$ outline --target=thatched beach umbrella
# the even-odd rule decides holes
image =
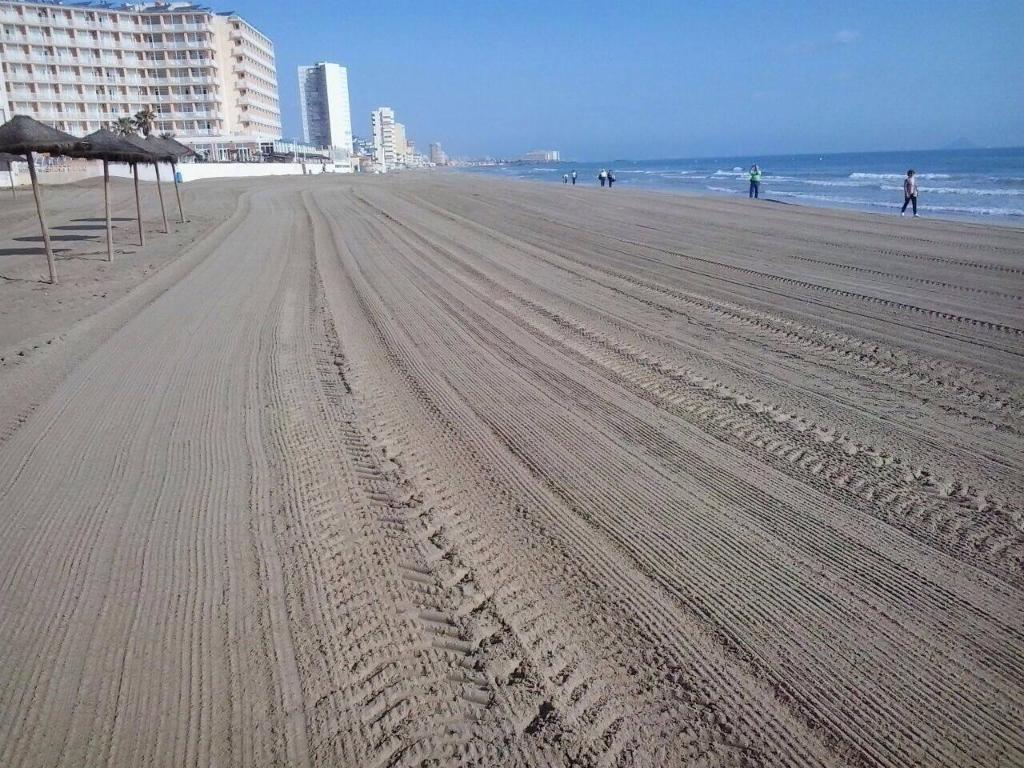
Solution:
[[[83,138],[81,146],[67,151],[68,156],[102,160],[104,173],[104,195],[108,262],[113,260],[113,252],[109,186],[109,162],[119,162],[133,164],[150,159],[148,154],[132,143],[106,129],[100,129]],[[137,210],[141,228],[141,209],[136,198]]]
[[[41,152],[57,155],[75,147],[81,141],[70,134],[57,130],[26,116],[17,115],[0,127],[0,151],[24,156],[28,166],[49,269],[51,284],[57,284],[57,278],[51,245],[41,200],[33,153]]]
[[[3,152],[0,152],[0,163],[6,163],[8,168],[12,197],[16,197],[16,192],[14,180],[14,175],[13,162],[25,162],[25,157],[21,155],[11,154]]]
[[[146,140],[146,144],[154,143],[170,153],[172,159],[170,161],[177,202],[179,209],[179,215],[181,224],[185,222],[177,174],[177,161],[182,157],[195,154],[191,148],[169,137],[155,137],[151,134]]]
[[[164,162],[170,162],[174,157],[173,153],[167,148],[156,144],[149,140],[155,137],[144,139],[135,136],[126,136],[125,140],[130,141],[149,155],[149,160],[154,166],[163,224],[163,233],[169,233],[169,226],[167,220],[160,178],[159,163]]]

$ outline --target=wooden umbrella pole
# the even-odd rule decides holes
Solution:
[[[12,195],[16,200],[16,193],[13,168],[13,162],[9,162],[9,168],[10,186]]]
[[[180,222],[184,223],[185,221],[179,187],[178,176],[176,169],[176,163],[172,163],[171,165],[177,202],[179,209]]]
[[[42,206],[37,175],[34,163],[33,153],[27,151],[26,158],[29,169],[38,216],[41,228],[43,241],[46,254],[50,277],[51,284],[58,284],[53,254],[44,213]]]
[[[163,223],[163,233],[169,233],[169,228],[167,220],[162,192],[162,186],[160,181],[159,162],[155,162],[154,167],[156,176],[156,180],[160,204]]]
[[[112,262],[113,258],[112,233],[110,202],[110,187],[109,164],[108,159],[103,159],[104,183],[105,216],[107,240],[107,250],[108,262]]]
[[[138,163],[133,163],[134,188],[137,207],[137,215],[139,235],[139,245],[144,247],[145,243],[144,237],[143,222],[141,214],[141,206],[139,188]]]

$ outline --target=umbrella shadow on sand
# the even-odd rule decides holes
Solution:
[[[99,218],[84,218],[70,219],[71,222],[94,222],[105,223],[106,219],[101,217]],[[137,220],[133,217],[111,217],[111,222],[133,222]],[[54,227],[57,229],[61,229],[61,227]]]
[[[18,247],[20,248],[0,248],[0,256],[35,255],[43,255],[46,253],[45,248]],[[71,249],[54,249],[54,253],[65,254]]]
[[[98,238],[92,235],[54,235],[49,237],[50,241],[84,241],[97,240]],[[16,242],[43,242],[44,238],[41,236],[27,236],[12,238]]]
[[[18,248],[0,248],[0,257],[5,256],[34,255],[45,255],[45,248],[41,247],[22,247]],[[50,281],[46,279],[12,277],[4,274],[0,274],[0,280],[9,283],[24,283],[50,285]],[[62,258],[64,254],[68,253],[70,249],[54,249],[53,252],[56,258]]]
[[[50,230],[69,231],[96,230],[105,230],[105,224],[79,224],[77,225],[67,225],[50,227]]]

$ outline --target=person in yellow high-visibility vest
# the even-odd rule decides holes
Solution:
[[[755,199],[759,198],[759,190],[762,174],[761,170],[757,164],[751,166],[749,178],[750,183],[749,190],[749,197]]]

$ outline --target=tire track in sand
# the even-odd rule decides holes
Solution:
[[[498,363],[502,370],[522,372],[514,375],[512,379],[520,379],[535,372],[539,373],[538,360],[553,357],[549,352],[541,352],[544,347],[528,344],[520,335],[508,336],[515,331],[511,327],[497,334],[494,324],[496,319],[483,314],[484,310],[476,310],[466,303],[467,297],[456,298],[452,288],[447,280],[440,282],[425,272],[422,266],[424,254],[411,252],[397,241],[393,235],[387,233],[387,228],[394,226],[385,219],[381,225],[384,229],[374,228],[374,238],[388,244],[383,250],[378,249],[375,256],[368,256],[377,271],[382,271],[389,291],[405,295],[404,301],[391,307],[390,313],[396,313],[398,305],[404,307],[411,303],[413,307],[424,302],[433,309],[430,313],[401,321],[405,327],[427,330],[436,326],[439,333],[443,327],[448,340],[442,348],[431,344],[432,353],[439,356],[439,361],[443,360],[447,376],[455,387],[455,372],[471,376],[488,376],[487,371],[493,369],[495,362],[486,362],[481,359],[472,364],[471,368],[466,368],[470,363],[470,359],[462,359],[468,353],[464,349],[461,357],[452,357],[447,348],[456,342],[455,328],[462,327],[472,336],[480,337],[480,349],[490,350],[500,359],[507,356],[507,363]],[[840,705],[845,696],[860,696],[856,690],[844,689],[844,695],[834,689],[832,701],[842,708],[842,715],[837,712],[829,727],[836,733],[845,734],[847,738],[857,737],[857,743],[861,743],[862,738],[870,740],[869,734],[877,731],[880,717],[903,723],[908,727],[910,722],[916,721],[914,727],[925,729],[913,741],[918,744],[928,744],[939,749],[939,742],[923,734],[935,727],[935,720],[927,722],[908,717],[912,711],[928,711],[931,718],[941,718],[945,728],[951,726],[948,707],[962,707],[972,699],[949,687],[944,679],[936,678],[929,674],[929,682],[919,684],[917,694],[912,689],[898,686],[880,698],[857,705],[851,699],[848,705]],[[597,414],[594,404],[578,384],[566,379],[564,373],[557,373],[553,369],[544,371],[546,387],[533,393],[531,397],[523,399],[521,395],[506,393],[504,397],[510,402],[516,403],[516,413],[522,413],[525,407],[538,422],[537,431],[527,435],[522,432],[522,426],[507,422],[507,413],[494,410],[478,398],[474,400],[476,408],[484,408],[494,429],[499,429],[499,423],[501,431],[510,430],[515,434],[514,438],[510,437],[507,444],[510,448],[514,446],[527,446],[527,452],[542,448],[544,441],[537,442],[541,436],[557,436],[578,431],[581,424],[574,424],[559,416],[549,423],[552,414],[531,408],[530,404],[543,404],[557,391],[571,403],[575,397],[587,396],[588,400],[580,400],[576,406],[579,413]],[[586,473],[590,468],[578,464],[574,467],[566,464],[557,454],[547,452],[536,470],[552,482],[551,473],[556,471],[560,488],[574,500],[574,509],[590,507],[591,514],[598,515],[597,520],[608,510],[619,509],[624,515],[627,510],[635,510],[636,506],[615,492],[595,506],[595,499],[587,499],[588,492],[603,496],[614,488],[632,485],[635,493],[647,493],[637,486],[644,473],[635,474],[629,483],[623,477],[617,482],[613,479],[617,473],[598,475],[585,482],[580,472]],[[926,669],[925,657],[920,648],[914,650],[914,643],[923,642],[928,646],[929,633],[918,634],[911,631],[911,624],[906,623],[907,619],[897,621],[897,615],[886,610],[886,615],[899,626],[893,626],[891,633],[886,631],[880,639],[883,644],[875,647],[868,655],[879,654],[871,665],[880,664],[891,670],[897,670],[912,658],[914,667],[920,670]],[[633,433],[631,429],[624,432],[632,417],[620,412],[609,422],[611,431],[619,436],[608,435],[610,442],[607,446],[592,432],[588,438],[582,438],[579,444],[598,443],[604,446],[598,455],[615,455],[625,458],[623,450],[626,445],[644,445],[647,452],[665,443],[665,438],[649,430]],[[648,519],[642,522],[640,517],[631,523],[621,519],[615,521],[614,516],[605,529],[630,551],[640,551],[633,548],[649,535],[647,527],[654,522]],[[925,613],[914,613],[913,621],[925,620],[931,608],[924,608],[929,604],[936,608],[941,605],[946,605],[946,598],[941,596],[942,588],[931,597],[926,596],[939,585],[924,586],[923,581],[910,592],[889,595],[885,600],[893,599],[904,604],[905,611],[907,599],[914,601],[921,599],[925,601],[921,606]],[[871,535],[866,540],[862,538],[857,558],[849,559],[840,582],[829,580],[833,588],[843,585],[842,589],[853,588],[853,583],[866,575],[863,571],[864,558],[876,548],[869,543]],[[841,643],[835,647],[836,652],[845,643],[836,632],[843,622],[829,621],[831,627],[827,634],[806,638],[807,647],[816,647],[820,653],[837,641]],[[692,455],[674,469],[680,478],[691,478],[712,477],[719,473],[709,467],[699,467],[693,463],[694,459]],[[959,651],[966,651],[968,655],[954,663],[958,668],[967,669],[976,668],[975,654],[986,655],[990,649],[980,647],[974,650],[963,647],[957,641]],[[1006,740],[1005,722],[998,725],[992,723],[998,733],[985,749],[991,750],[1018,749]],[[859,597],[851,596],[856,602],[847,604],[847,611],[857,602],[862,601],[865,607],[872,605],[884,592],[879,592],[877,587],[865,582],[862,587],[868,592]],[[882,583],[888,583],[891,577],[881,576],[885,571],[893,567],[901,568],[896,564],[909,553],[905,551],[901,554],[893,554],[887,563],[878,562],[879,574],[869,577],[872,581],[877,578]],[[814,674],[817,678],[810,688],[804,689],[800,696],[807,696],[811,691],[829,687],[825,680],[833,675],[834,671],[826,671],[823,666],[819,672]],[[808,710],[815,712],[815,717],[819,717],[830,708],[828,701],[816,697],[803,700]],[[809,544],[811,540],[804,537],[808,534],[798,534],[799,527],[775,542],[774,546],[779,547],[783,542]],[[843,550],[828,546],[830,553],[825,559],[837,566],[850,555]],[[784,593],[770,587],[768,592],[759,592],[759,601],[773,602],[784,597]],[[808,499],[793,506],[788,506],[786,515],[815,507],[816,503]],[[678,545],[683,543],[676,534],[670,533],[668,529],[659,529],[656,534],[650,530],[650,535],[665,536]],[[658,549],[657,539],[649,539],[643,549],[645,560]],[[732,625],[733,631],[743,624],[750,626],[747,619],[738,624],[726,619],[724,626],[720,617],[711,620],[714,625],[720,627]],[[780,572],[769,584],[785,584],[794,578],[795,573],[784,574]],[[758,582],[757,571],[745,572],[746,591]],[[408,276],[403,276],[392,267],[385,267],[384,263],[400,258],[401,269],[408,272]],[[672,502],[667,498],[660,502],[651,502],[647,509],[672,508]],[[963,601],[962,606],[969,611],[958,620],[970,624],[975,620],[970,618],[970,599]],[[490,380],[488,387],[497,393],[507,386],[499,379]],[[882,533],[882,541],[889,539],[900,549],[904,548],[895,537],[881,529],[874,534]],[[709,610],[715,615],[725,607],[706,604],[697,608],[698,612]],[[798,662],[797,667],[789,667],[786,673],[787,680],[803,675],[796,671],[803,662]],[[615,531],[631,530],[638,539],[620,539]],[[729,491],[731,499],[724,508],[743,503],[743,495],[735,496]],[[855,650],[856,646],[861,645],[860,641],[854,641],[854,645],[840,653],[858,655],[866,649]],[[862,737],[851,731],[853,722],[863,719]],[[673,453],[661,453],[670,449],[666,446],[663,450],[659,447],[657,454],[664,460],[676,462],[672,458]],[[937,752],[932,754],[932,759],[956,762],[953,751],[942,759]],[[975,708],[972,717],[987,721],[989,714]],[[826,607],[830,601],[815,602],[816,609],[829,613],[832,609]],[[697,565],[684,558],[673,560],[672,569],[684,564]],[[972,696],[976,696],[978,691],[990,684],[980,677],[976,682],[977,688]],[[919,566],[931,571],[928,558],[921,553]],[[682,583],[693,583],[698,574],[692,571],[687,578],[680,575]],[[520,345],[527,346],[534,350],[532,358],[519,352]],[[745,611],[759,613],[761,609],[744,600]],[[739,568],[739,562],[736,558],[742,550],[736,550],[730,562],[733,569]],[[754,650],[747,641],[739,640],[744,653],[750,653]],[[1009,677],[1004,679],[1000,684],[1009,696],[1011,694],[1005,687],[1016,673],[1010,672]],[[766,501],[758,505],[764,510],[775,509],[775,503]],[[687,517],[675,517],[672,524],[678,526],[687,522]],[[713,496],[721,491],[705,486],[703,493]],[[797,625],[788,628],[790,632],[807,630],[807,626]],[[713,539],[725,545],[726,541],[719,538],[723,530],[711,535]],[[742,528],[730,530],[729,535],[734,538],[741,535]],[[812,521],[801,512],[801,528]],[[726,571],[718,571],[713,583],[719,583]],[[1003,602],[1002,607],[997,609],[1008,617],[1014,612],[1004,614],[1009,605]],[[821,561],[823,553],[819,551],[811,556],[812,560]],[[948,578],[941,570],[933,572],[942,581]],[[797,608],[795,602],[788,608],[777,608],[785,613]],[[758,566],[759,570],[769,565],[769,561],[762,559]],[[1013,666],[1012,655],[1004,655],[1003,660]],[[911,697],[915,702],[907,709],[909,701],[900,701],[904,697]],[[838,531],[836,530],[818,541],[826,541]],[[906,759],[905,755],[894,760],[897,765]],[[975,617],[985,622],[989,621],[981,613]],[[756,493],[752,487],[746,489],[743,494]],[[766,479],[766,487],[779,488]],[[438,321],[438,316],[449,316],[447,321]],[[1010,620],[997,634],[1013,624]],[[755,546],[755,550],[764,553],[764,547]],[[611,465],[605,465],[603,471],[613,470]],[[581,453],[572,451],[573,455],[579,460]],[[612,443],[619,446],[616,451],[611,448]],[[944,702],[940,707],[935,705],[940,699]],[[998,644],[1006,643],[1009,639],[1005,637]],[[675,589],[669,581],[664,586]],[[720,584],[715,593],[722,594]],[[791,662],[797,662],[797,658],[790,656]],[[469,387],[468,380],[460,386]],[[854,521],[855,517],[848,519],[848,525]],[[659,481],[664,483],[669,479],[664,477]],[[784,518],[778,517],[776,522],[781,523]],[[761,621],[768,620],[767,615],[763,615]],[[701,518],[694,518],[691,522],[698,522]],[[708,556],[710,552],[704,551],[704,557]],[[610,392],[606,397],[615,398]],[[833,593],[832,600],[840,593]],[[420,343],[427,344],[425,337]],[[588,386],[593,387],[595,382],[590,382]],[[636,430],[644,429],[637,424]],[[654,492],[654,485],[648,489]],[[863,695],[869,695],[866,688]],[[960,703],[954,705],[954,700]],[[809,582],[804,584],[805,589]]]

